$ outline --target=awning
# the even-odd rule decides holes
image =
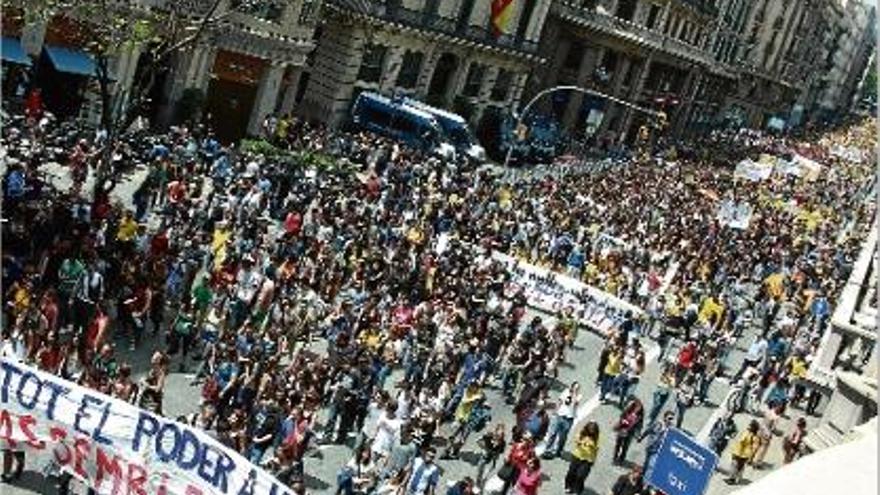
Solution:
[[[96,65],[94,59],[88,54],[81,50],[55,46],[45,46],[44,48],[56,71],[91,77],[96,76]]]
[[[28,56],[24,50],[19,39],[10,37],[2,37],[2,44],[0,44],[0,52],[2,52],[2,60],[8,62],[28,66],[32,65],[31,59]]]

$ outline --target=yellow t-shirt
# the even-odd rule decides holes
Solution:
[[[784,281],[784,276],[780,273],[775,273],[770,275],[766,278],[764,282],[767,288],[767,290],[770,296],[778,300],[782,299],[784,293],[784,289],[783,285]]]
[[[713,318],[715,318],[714,322],[723,315],[724,310],[724,306],[719,303],[712,297],[708,297],[703,302],[702,307],[699,313],[700,322],[707,323]]]
[[[574,447],[571,454],[576,458],[590,463],[594,463],[597,457],[598,451],[598,442],[590,437],[586,436],[576,438]]]
[[[226,249],[226,244],[231,236],[231,232],[221,228],[219,228],[214,230],[212,241],[212,249],[215,259],[213,264],[217,267],[222,266],[227,254]]]
[[[802,379],[806,378],[807,372],[808,367],[806,361],[798,357],[794,357],[791,361],[790,366],[791,376],[798,379]]]
[[[377,329],[371,328],[364,331],[360,338],[361,344],[370,350],[374,352],[378,350],[383,340],[383,337]]]
[[[750,432],[746,431],[734,445],[731,453],[733,457],[748,459],[752,458],[759,444],[759,439],[757,435]]]
[[[137,232],[138,225],[136,221],[132,218],[123,218],[118,228],[116,238],[123,242],[127,242],[133,239]]]
[[[422,240],[423,240],[424,236],[422,232],[418,227],[415,226],[408,230],[407,238],[411,243],[416,244],[421,244]]]
[[[29,290],[23,286],[18,286],[14,291],[12,295],[13,310],[17,314],[22,313],[30,307],[31,296]]]
[[[472,392],[466,391],[463,398],[456,411],[455,416],[457,421],[463,423],[469,419],[477,398],[482,394],[478,389]]]
[[[512,199],[512,194],[510,190],[505,187],[499,190],[498,194],[498,198],[499,204],[502,208],[506,209],[510,207]]]
[[[604,371],[605,374],[609,376],[616,376],[620,373],[621,367],[621,358],[619,354],[613,352],[609,353]]]

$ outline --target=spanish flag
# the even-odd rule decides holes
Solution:
[[[513,0],[492,0],[491,9],[491,21],[493,30],[493,34],[497,37],[507,32],[507,29],[513,17]]]

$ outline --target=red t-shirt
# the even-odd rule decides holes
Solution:
[[[301,229],[302,219],[300,214],[296,212],[291,212],[287,214],[285,219],[284,224],[285,231],[289,234],[294,235],[298,235]]]
[[[172,181],[168,186],[168,198],[171,203],[178,203],[184,199],[186,192],[186,187],[182,181]]]
[[[150,255],[153,257],[159,257],[164,255],[168,251],[169,242],[166,231],[162,231],[154,235],[151,240],[150,251]]]

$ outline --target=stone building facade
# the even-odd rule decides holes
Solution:
[[[204,110],[214,121],[218,130],[227,140],[236,139],[248,133],[255,133],[265,115],[278,110],[292,110],[297,95],[299,79],[308,56],[314,49],[314,30],[320,15],[318,0],[270,1],[254,4],[233,0],[221,0],[212,14],[213,23],[194,44],[174,54],[171,66],[158,76],[154,111],[149,117],[163,125],[174,122],[176,106],[187,90],[201,92],[204,97]],[[72,19],[58,15],[44,21],[4,27],[4,36],[13,38],[34,61],[32,75],[37,86],[51,84],[40,69],[56,50],[62,50],[82,64],[78,69],[88,69],[91,57],[85,48],[89,19]],[[125,104],[140,63],[147,50],[139,46],[133,46],[109,60],[109,71],[113,79],[112,90],[116,98],[115,109]],[[78,109],[79,117],[97,124],[100,111],[100,101],[92,74],[87,70],[71,75],[77,83],[78,100],[70,107]],[[194,0],[185,2],[166,0],[140,0],[139,9],[176,9],[177,14],[198,19],[210,12],[215,0]],[[55,67],[56,72],[70,71],[70,67]],[[4,13],[11,12],[16,6],[4,6]]]
[[[680,135],[726,124],[761,128],[777,118],[793,126],[849,107],[869,60],[874,40],[875,8],[856,0],[587,0],[555,0],[544,31],[540,52],[549,60],[534,90],[572,83],[668,113],[672,132]],[[632,139],[643,116],[597,98],[563,94],[542,105],[545,111],[556,114],[568,130],[621,140]]]
[[[369,90],[411,96],[441,107],[451,108],[476,124],[488,110],[510,109],[520,98],[530,72],[542,63],[536,49],[552,0],[515,1],[510,33],[495,36],[490,29],[490,3],[471,0],[402,0],[385,2],[377,0],[325,0],[323,13],[324,23],[318,38],[308,85],[300,113],[336,125],[346,121],[350,107],[359,91]]]
[[[513,18],[504,34],[491,30],[491,2],[472,0],[272,0],[257,2],[222,0],[216,12],[224,21],[188,49],[178,54],[158,85],[152,117],[162,125],[174,122],[179,104],[196,92],[204,96],[202,112],[228,140],[257,132],[264,117],[271,112],[291,112],[334,125],[344,124],[357,93],[366,90],[411,96],[462,114],[479,130],[515,110],[538,91],[558,85],[577,85],[667,113],[673,134],[702,132],[722,123],[763,128],[773,117],[794,125],[849,109],[873,50],[877,9],[863,0],[512,0]],[[541,101],[537,107],[577,135],[605,136],[621,142],[632,138],[646,116],[596,97],[558,92]],[[23,26],[4,23],[4,36],[13,36],[35,61],[50,46],[76,50],[79,41],[68,36],[63,21],[54,19],[46,23]],[[134,46],[111,63],[116,93],[124,101],[144,51]],[[101,107],[94,89],[84,84],[81,116],[96,118]],[[186,14],[198,16],[213,4],[213,0],[189,0]],[[168,0],[139,0],[148,7],[161,9],[183,4]]]
[[[670,0],[606,0],[582,2],[571,0],[557,0],[552,8],[541,50],[549,58],[548,66],[539,82],[540,87],[573,84],[668,113],[671,124],[676,131],[684,131],[691,123],[704,121],[706,112],[713,112],[712,102],[717,93],[732,82],[734,75],[728,64],[714,58],[710,50],[720,32],[714,20],[718,14],[718,7],[711,2]],[[576,132],[623,140],[632,136],[645,117],[639,113],[596,97],[575,95],[561,95],[544,104],[545,109],[559,115],[565,127]]]
[[[855,94],[876,43],[876,7],[859,1],[846,1],[838,0],[833,3],[835,11],[835,51],[829,54],[826,77],[828,82],[824,87],[819,100],[819,108],[822,113],[829,116],[848,111],[852,105]]]

